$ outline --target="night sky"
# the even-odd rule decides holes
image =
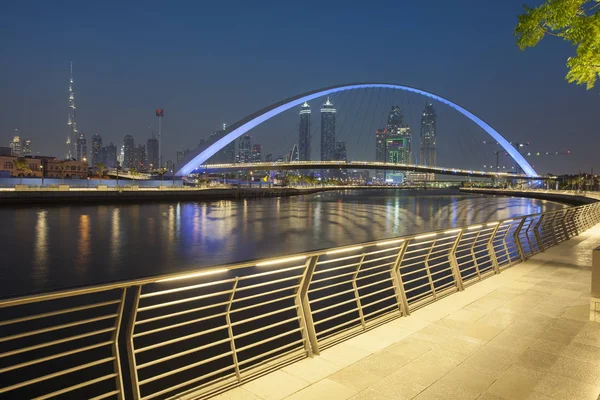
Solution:
[[[120,145],[126,133],[143,145],[157,127],[154,108],[165,108],[163,147],[166,159],[173,159],[176,148],[194,147],[224,122],[229,124],[273,102],[308,90],[340,83],[384,81],[418,87],[443,96],[467,108],[492,125],[510,141],[531,141],[530,151],[572,151],[572,156],[538,158],[532,162],[540,174],[600,170],[599,99],[597,88],[589,91],[564,81],[566,58],[576,50],[558,38],[546,38],[538,47],[521,53],[512,34],[524,0],[493,1],[493,6],[479,0],[410,2],[388,1],[279,1],[108,2],[4,1],[0,17],[0,110],[0,146],[7,146],[15,128],[20,128],[22,137],[32,139],[34,153],[62,156],[65,151],[69,62],[73,60],[78,129],[86,134],[89,150],[92,134],[100,133],[105,141]],[[450,110],[438,110],[438,156],[440,166],[475,167],[494,162],[493,148],[476,145],[486,138],[473,127],[468,129]],[[277,157],[296,139],[297,109],[288,116],[261,128],[252,135]],[[406,96],[396,99],[389,95],[378,102],[382,116],[393,102],[402,102],[416,139],[419,134],[418,116],[425,100]],[[363,139],[353,139],[359,130],[347,131],[348,159],[374,159],[374,132],[369,138],[370,124]],[[313,123],[318,123],[318,104],[313,104]],[[345,112],[338,107],[339,127]],[[543,0],[525,0],[533,7]],[[312,140],[318,142],[318,124]],[[315,144],[313,158],[319,154]],[[338,106],[345,100],[339,95]]]

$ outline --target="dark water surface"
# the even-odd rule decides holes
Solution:
[[[200,267],[274,256],[380,239],[494,220],[562,208],[562,204],[532,199],[470,195],[452,191],[355,190],[284,198],[253,199],[232,201],[149,203],[133,205],[75,205],[36,207],[0,207],[0,297],[8,297],[55,289],[108,282],[169,273]]]

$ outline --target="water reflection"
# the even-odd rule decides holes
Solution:
[[[461,225],[467,225],[564,207],[559,204],[530,199],[472,196],[454,193],[386,191],[348,191],[287,198],[257,199],[230,201],[88,206],[50,207],[41,211],[33,208],[0,208],[0,221],[13,221],[0,225],[0,251],[7,255],[0,268],[0,291],[7,296],[54,288],[98,283],[173,272],[186,269],[280,255],[386,238]],[[20,268],[24,264],[32,266],[31,270]]]

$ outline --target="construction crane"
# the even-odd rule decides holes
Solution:
[[[553,151],[555,152],[546,151],[542,152],[538,151],[523,153],[521,151],[522,148],[530,145],[530,142],[510,142],[517,150],[522,156],[526,157],[555,156],[568,155],[572,154],[570,150],[562,151]],[[504,154],[504,156],[508,156],[507,152],[497,150],[493,152],[495,153],[496,161],[495,168],[497,173],[500,168],[500,160],[499,158],[500,154]],[[483,141],[483,144],[491,144],[500,145],[496,142]],[[519,169],[518,165],[515,165],[515,171],[518,173]],[[503,164],[502,168],[504,169],[507,167]],[[494,168],[491,164],[488,168]],[[487,165],[484,165],[484,168],[487,168]]]

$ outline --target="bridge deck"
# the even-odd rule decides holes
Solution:
[[[504,272],[415,312],[409,317],[396,320],[324,351],[318,356],[298,362],[218,396],[217,399],[363,399],[367,400],[382,399],[585,399],[596,400],[600,392],[600,324],[589,322],[589,311],[592,249],[600,245],[600,224],[580,235],[564,242]]]

